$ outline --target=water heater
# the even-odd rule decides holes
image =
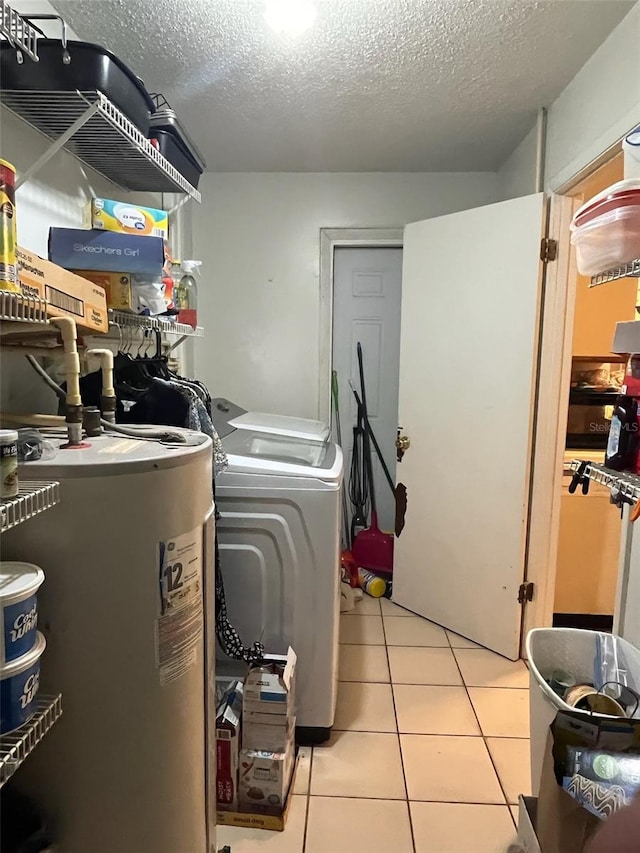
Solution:
[[[207,720],[214,720],[215,678],[212,447],[209,437],[178,430],[188,443],[184,444],[111,436],[94,437],[84,449],[58,449],[54,458],[23,466],[22,474],[33,479],[60,481],[60,505],[3,536],[3,559],[23,559],[40,565],[46,576],[39,592],[39,628],[48,640],[41,666],[41,690],[63,693],[63,715],[16,775],[16,784],[35,799],[50,817],[63,853],[215,853],[215,743],[207,744]]]

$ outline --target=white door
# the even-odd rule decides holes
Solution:
[[[333,367],[338,373],[340,393],[339,398],[346,475],[348,479],[353,439],[352,429],[357,419],[357,406],[348,382],[350,378],[359,393],[360,387],[356,347],[359,341],[362,346],[368,414],[371,425],[393,480],[395,476],[395,444],[398,409],[398,383],[400,340],[400,317],[402,274],[402,247],[337,247],[334,251]],[[372,446],[374,481],[380,527],[393,532],[395,520],[395,500]]]
[[[412,443],[396,475],[407,486],[408,504],[405,530],[396,542],[393,597],[397,603],[512,659],[518,659],[522,615],[517,593],[523,580],[529,493],[532,422],[541,290],[540,244],[545,196],[539,194],[408,225],[405,229],[401,337],[399,422]]]

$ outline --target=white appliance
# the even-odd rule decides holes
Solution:
[[[340,502],[343,462],[341,449],[332,442],[239,428],[218,423],[229,460],[229,469],[216,478],[216,505],[221,515],[217,529],[229,617],[245,644],[261,641],[269,652],[284,653],[290,644],[298,655],[297,682],[297,733],[299,743],[319,743],[327,739],[333,726],[336,702],[340,598]],[[218,667],[233,675],[234,666],[220,653]]]
[[[86,449],[59,450],[53,460],[34,463],[22,470],[34,479],[60,481],[61,504],[3,536],[3,558],[26,558],[44,568],[45,580],[39,592],[40,628],[48,644],[42,659],[41,690],[63,693],[63,716],[20,770],[20,783],[52,818],[62,853],[215,853],[215,810],[208,810],[207,790],[215,791],[215,742],[206,748],[207,720],[213,718],[215,678],[212,469],[211,440],[201,434],[175,429],[188,440],[187,445],[109,436],[91,438]]]
[[[330,430],[328,424],[321,421],[261,412],[248,411],[233,403],[223,398],[217,398],[212,401],[213,418],[220,435],[226,435],[232,428],[312,440],[325,441],[329,439]]]

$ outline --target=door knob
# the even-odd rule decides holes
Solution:
[[[408,436],[402,434],[401,431],[402,428],[398,428],[397,432],[397,436],[395,444],[397,453],[397,461],[401,462],[405,453],[410,447],[410,440]]]

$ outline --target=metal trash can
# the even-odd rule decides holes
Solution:
[[[545,747],[548,729],[559,710],[577,711],[565,702],[550,686],[547,680],[555,670],[562,670],[573,675],[577,684],[591,684],[600,689],[605,682],[615,682],[626,685],[636,692],[640,692],[640,651],[624,639],[611,634],[580,629],[558,628],[542,628],[530,630],[526,642],[526,652],[530,674],[530,735],[532,790],[533,796],[538,796]],[[636,709],[633,716],[640,717],[640,710]],[[584,710],[585,715],[592,713]]]

